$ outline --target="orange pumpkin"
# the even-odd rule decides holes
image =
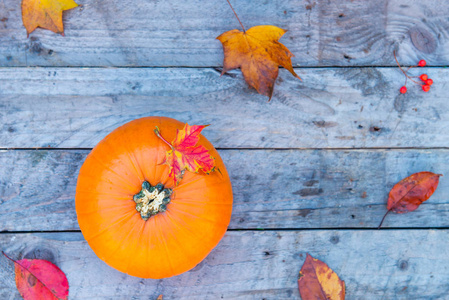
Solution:
[[[184,128],[184,123],[166,117],[147,117],[132,121],[116,129],[102,140],[87,157],[79,173],[76,192],[76,209],[79,225],[85,238],[97,256],[113,268],[133,276],[158,279],[178,275],[191,269],[204,259],[219,242],[225,233],[230,221],[233,200],[230,180],[223,162],[218,153],[209,141],[201,135],[198,144],[206,147],[215,159],[216,167],[221,171],[208,174],[187,172],[176,187],[172,178],[168,177],[168,165],[161,164],[169,147],[153,132],[157,125],[165,138],[170,141],[174,139],[177,129]],[[150,216],[145,216],[137,210],[136,195],[142,194],[142,185],[155,191],[155,186],[160,187],[160,199],[164,198],[163,210]]]

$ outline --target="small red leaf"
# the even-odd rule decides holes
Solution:
[[[64,273],[55,265],[48,261],[39,259],[24,259],[16,261],[10,258],[4,253],[2,252],[8,259],[14,262],[15,266],[15,278],[17,287],[21,295],[25,300],[40,299],[67,299],[69,288],[68,281]]]
[[[391,211],[395,213],[407,213],[416,210],[424,201],[428,200],[437,188],[441,174],[437,174],[430,172],[419,172],[401,180],[390,190],[387,207],[388,210],[379,226],[381,226],[386,215]]]
[[[339,279],[338,275],[323,262],[307,254],[307,256],[299,274],[298,285],[299,290],[302,300],[341,300],[345,299],[345,282]]]

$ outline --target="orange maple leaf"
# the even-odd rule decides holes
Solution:
[[[287,69],[296,77],[301,80],[301,78],[294,72],[290,58],[294,56],[283,44],[277,42],[287,30],[275,26],[267,25],[253,27],[243,32],[236,29],[226,32],[216,38],[223,44],[224,58],[222,75],[226,72],[233,69],[240,68],[247,83],[261,94],[268,96],[271,100],[275,81],[278,75],[278,67],[280,65]]]
[[[79,5],[72,0],[22,0],[22,19],[28,35],[38,27],[44,28],[60,34],[64,36],[64,31],[62,19],[62,11],[74,8]]]
[[[154,130],[157,136],[163,140],[171,149],[166,152],[166,156],[163,162],[169,166],[169,177],[173,178],[175,185],[181,180],[186,170],[197,173],[201,170],[205,173],[208,174],[214,170],[215,164],[215,159],[210,155],[208,150],[202,145],[196,145],[200,138],[199,136],[201,132],[207,125],[195,125],[191,126],[186,123],[182,130],[178,130],[175,139],[170,143],[163,138],[158,127]]]

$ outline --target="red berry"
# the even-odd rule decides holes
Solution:
[[[404,94],[408,91],[407,90],[406,86],[402,86],[400,89],[400,93],[403,94]]]
[[[422,74],[420,77],[420,78],[422,81],[426,81],[428,78],[429,77],[425,74]]]
[[[422,88],[424,92],[428,92],[430,89],[430,85],[425,84],[425,85],[422,86]]]
[[[420,60],[418,64],[418,66],[423,67],[426,65],[426,61],[424,60]]]
[[[429,78],[430,79],[428,79],[425,81],[428,86],[429,84],[429,86],[433,84],[433,80]]]

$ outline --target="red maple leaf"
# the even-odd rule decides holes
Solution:
[[[200,170],[207,174],[214,171],[215,163],[215,159],[210,155],[208,150],[202,145],[197,145],[200,138],[200,134],[203,129],[209,125],[195,125],[191,126],[186,123],[182,130],[177,130],[177,134],[174,140],[170,143],[163,138],[158,127],[155,130],[156,135],[164,141],[171,148],[166,152],[166,156],[163,162],[169,166],[169,177],[173,178],[175,185],[181,180],[186,170],[196,173],[198,173]]]

